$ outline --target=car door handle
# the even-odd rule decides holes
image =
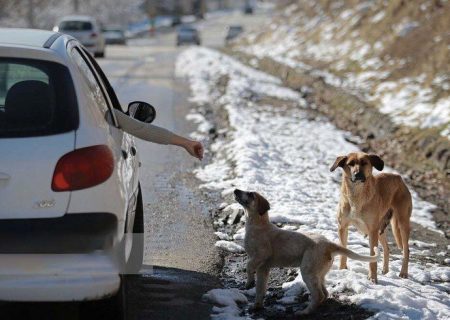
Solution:
[[[133,146],[130,148],[130,154],[131,152],[132,156],[135,156],[137,152],[136,148]]]
[[[128,157],[128,153],[124,150],[122,150],[122,157],[125,159],[129,158]]]

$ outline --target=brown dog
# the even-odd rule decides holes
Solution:
[[[256,274],[256,299],[254,309],[262,309],[270,268],[275,267],[300,267],[303,279],[311,295],[311,303],[303,310],[296,314],[309,314],[329,296],[325,287],[324,280],[325,276],[332,266],[334,256],[339,255],[366,262],[376,261],[378,256],[363,256],[330,241],[323,236],[284,230],[270,223],[268,213],[270,206],[269,202],[259,194],[255,192],[247,192],[236,189],[234,192],[236,201],[244,207],[247,218],[245,227],[246,231],[245,238],[245,249],[249,257],[247,265],[247,281],[246,288],[249,289],[255,285],[255,272]]]
[[[337,215],[339,236],[342,246],[347,247],[348,226],[353,225],[362,233],[369,236],[370,253],[374,254],[374,248],[381,242],[383,249],[383,275],[389,271],[389,249],[384,229],[390,221],[392,229],[397,245],[403,252],[403,259],[400,277],[408,278],[409,248],[408,244],[410,233],[410,220],[412,209],[412,200],[411,195],[402,178],[398,174],[382,173],[375,176],[371,174],[373,166],[379,171],[383,170],[384,162],[379,156],[360,152],[338,157],[330,169],[331,172],[340,166],[344,171],[341,187],[341,195]],[[377,283],[377,264],[374,262],[370,264],[369,277],[373,282]],[[346,256],[342,256],[340,262],[340,269],[347,268]]]

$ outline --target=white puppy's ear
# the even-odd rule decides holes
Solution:
[[[381,157],[375,154],[369,154],[369,158],[372,165],[374,167],[379,171],[382,171],[384,167],[384,162],[381,158]]]
[[[270,210],[270,205],[268,201],[263,197],[257,193],[255,193],[256,197],[257,204],[256,209],[259,215],[262,215],[266,213]]]
[[[338,156],[335,161],[333,165],[331,166],[330,171],[333,172],[338,166],[343,168],[347,160],[347,156]]]

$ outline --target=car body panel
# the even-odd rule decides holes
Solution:
[[[5,151],[0,158],[0,200],[1,206],[0,219],[21,219],[58,217],[65,214],[70,201],[70,192],[54,192],[51,188],[51,182],[56,164],[62,155],[73,150],[75,142],[75,132],[41,137],[13,138],[6,138],[0,139],[0,148]],[[33,159],[32,164],[29,159]]]
[[[29,254],[25,255],[11,254],[0,254],[0,301],[77,301],[101,299],[113,295],[120,287],[119,271],[111,256],[99,253],[92,253],[88,254]]]
[[[193,27],[182,26],[177,29],[177,44],[189,43],[198,44],[201,42],[200,37],[198,30]]]

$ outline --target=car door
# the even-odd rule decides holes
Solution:
[[[119,177],[124,188],[128,202],[128,212],[133,214],[134,210],[137,191],[138,177],[138,168],[139,162],[137,158],[137,151],[133,137],[120,129],[118,125],[114,120],[114,116],[111,116],[109,126],[110,134],[114,142],[114,148],[120,151],[121,156],[119,166]],[[115,108],[122,112],[120,105],[118,105],[118,100],[106,77],[101,69],[89,53],[82,47],[75,48],[80,52],[94,78],[96,83],[103,95],[110,112],[112,113]],[[128,223],[132,224],[134,220],[134,216],[133,219],[128,219]],[[107,89],[109,85],[109,90]]]
[[[139,180],[138,169],[140,165],[139,158],[137,151],[136,143],[134,137],[128,133],[120,130],[123,136],[122,145],[122,150],[127,151],[131,156],[132,173],[131,186],[131,190],[137,191]],[[112,107],[113,108],[121,112],[123,112],[121,105],[114,90],[106,76],[101,68],[92,56],[88,51],[84,49],[84,52],[92,64],[109,98],[109,101]]]

